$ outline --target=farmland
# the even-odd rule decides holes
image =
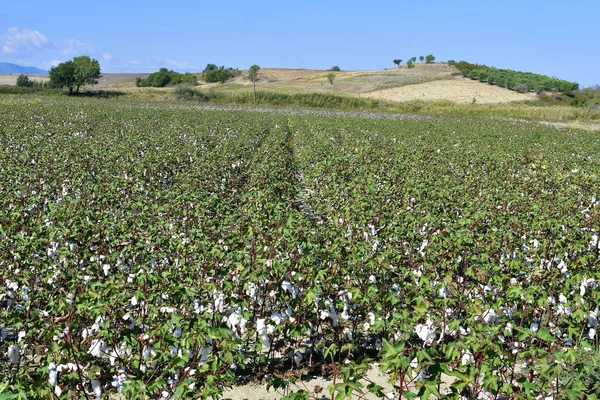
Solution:
[[[597,133],[487,117],[413,115],[210,106],[94,99],[0,98],[0,392],[20,392],[20,398],[106,398],[120,394],[128,398],[218,398],[226,387],[253,379],[278,386],[306,375],[336,376],[330,397],[344,398],[366,393],[389,398],[435,397],[492,399],[545,397],[580,398],[591,366],[581,360],[598,352],[597,318],[599,297],[600,141]],[[395,385],[393,394],[360,379],[375,361]],[[309,392],[296,392],[287,398],[309,399]],[[442,377],[452,384],[441,388]]]

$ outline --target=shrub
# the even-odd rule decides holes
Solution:
[[[335,74],[331,73],[327,75],[327,79],[330,84],[333,84],[335,78]]]
[[[22,74],[17,78],[16,85],[16,86],[21,87],[25,87],[29,88],[33,87],[34,83],[34,81],[30,80],[28,76],[23,74]]]
[[[406,66],[409,68],[413,68],[414,66],[413,60],[411,59],[410,59],[406,62]]]
[[[426,63],[430,63],[434,61],[436,57],[431,54],[430,54],[425,57]]]
[[[336,66],[331,67],[329,70],[332,71],[339,71],[337,72],[341,71],[340,67],[336,65]]]
[[[197,85],[198,79],[196,75],[189,73],[182,74],[162,67],[159,71],[151,74],[145,79],[140,77],[136,78],[136,87],[164,87],[168,85],[172,86],[180,84],[184,84],[193,86]]]

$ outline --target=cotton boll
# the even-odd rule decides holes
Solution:
[[[270,319],[277,325],[281,325],[280,324],[282,320],[282,317],[280,313],[276,312],[274,312],[271,317]]]
[[[270,347],[271,343],[269,336],[265,333],[264,332],[261,336],[261,341],[263,346],[266,347]]]
[[[473,364],[475,363],[475,359],[474,356],[471,351],[467,350],[462,356],[461,361],[461,365],[466,365]]]
[[[534,322],[533,321],[530,325],[530,327],[531,331],[536,332],[537,332],[539,328],[539,324]]]
[[[53,362],[51,362],[48,367],[49,372],[48,377],[48,381],[49,385],[54,386],[56,385],[57,379],[57,374],[58,376],[56,364]]]
[[[498,322],[498,317],[495,311],[496,310],[494,310],[490,308],[484,313],[483,318],[484,321],[489,324],[492,325]]]
[[[353,336],[352,331],[347,327],[345,327],[343,331],[344,335],[348,340],[352,340]]]
[[[559,296],[559,301],[560,303],[565,304],[567,301],[567,299],[565,295],[561,293]]]
[[[19,363],[20,359],[20,349],[18,345],[15,344],[8,347],[7,355],[9,360],[11,364],[15,365]]]
[[[598,308],[596,308],[595,311],[590,311],[589,315],[588,316],[588,327],[596,328],[598,324]]]
[[[180,338],[182,334],[182,328],[180,327],[175,327],[173,332],[173,336],[176,338]]]
[[[132,306],[136,306],[138,304],[138,300],[136,296],[135,295],[129,300],[131,301],[129,301]]]
[[[376,277],[374,275],[370,275],[368,279],[369,279],[370,283],[375,284],[376,282]]]
[[[88,354],[98,358],[102,357],[105,355],[107,348],[106,343],[102,340],[94,340],[91,345],[88,351]]]
[[[62,393],[62,389],[59,385],[55,385],[54,388],[54,392],[57,397],[60,398],[60,397]]]
[[[92,379],[91,381],[92,391],[96,398],[97,399],[101,399],[102,395],[102,387],[100,381],[96,379]]]
[[[106,264],[102,265],[102,268],[105,276],[107,276],[111,268],[110,265]]]
[[[294,363],[297,368],[299,368],[301,363],[303,359],[303,355],[299,352],[296,352],[294,355]]]
[[[595,328],[590,328],[589,332],[588,333],[588,337],[592,340],[594,340],[596,336],[596,332],[597,333]]]

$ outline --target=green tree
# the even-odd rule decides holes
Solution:
[[[397,66],[399,67],[403,60],[401,59],[394,59],[393,62]]]
[[[419,56],[420,63],[421,62],[423,62],[425,60],[425,56]]]
[[[256,103],[256,83],[258,71],[260,70],[260,66],[259,66],[255,64],[249,68],[248,73],[248,79],[252,81],[253,85],[253,102]]]
[[[33,87],[34,83],[34,81],[30,80],[28,76],[23,74],[20,74],[16,82],[16,86],[21,87],[25,87],[29,88]]]
[[[341,71],[340,67],[336,65],[332,67],[328,70],[333,71],[339,71],[337,72]]]
[[[73,61],[69,60],[69,61],[61,63],[55,67],[52,67],[49,72],[50,84],[51,87],[57,88],[61,89],[66,87],[69,91],[69,94],[71,94],[73,90],[75,69]]]
[[[226,69],[222,66],[217,69],[207,70],[203,75],[206,82],[217,82],[224,83],[230,78],[232,73],[230,69]]]
[[[98,61],[87,56],[73,57],[74,73],[73,83],[76,89],[76,93],[78,93],[81,86],[88,84],[94,85],[98,83],[98,80],[101,76],[100,66]]]
[[[407,68],[412,68],[414,67],[414,63],[413,63],[412,59],[409,59],[406,63]]]
[[[217,70],[219,69],[217,65],[215,64],[210,64],[209,62],[202,72],[203,73],[205,73],[209,71]]]
[[[430,63],[434,61],[436,57],[431,54],[430,54],[425,57],[426,63]]]
[[[333,84],[335,78],[335,74],[331,73],[327,75],[327,79],[330,84]]]
[[[413,64],[416,63],[417,57],[412,57],[410,60]]]

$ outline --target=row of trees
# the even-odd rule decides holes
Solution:
[[[422,62],[431,63],[435,61],[435,57],[431,54],[430,54],[426,56],[420,56],[419,58],[420,62]],[[417,57],[411,57],[406,63],[407,67],[409,68],[413,68],[415,63],[416,65]],[[401,59],[394,59],[393,62],[398,67],[402,64],[403,60]]]
[[[159,71],[151,74],[145,79],[140,77],[136,78],[136,87],[159,87],[172,86],[180,84],[195,86],[198,82],[198,77],[194,74],[188,73],[182,74],[162,67]]]
[[[534,91],[538,93],[543,91],[554,92],[560,92],[566,94],[570,94],[579,89],[579,83],[563,80],[545,75],[507,69],[499,69],[480,64],[475,64],[462,60],[458,62],[449,59],[448,64],[457,68],[465,77],[517,91],[524,92]]]

